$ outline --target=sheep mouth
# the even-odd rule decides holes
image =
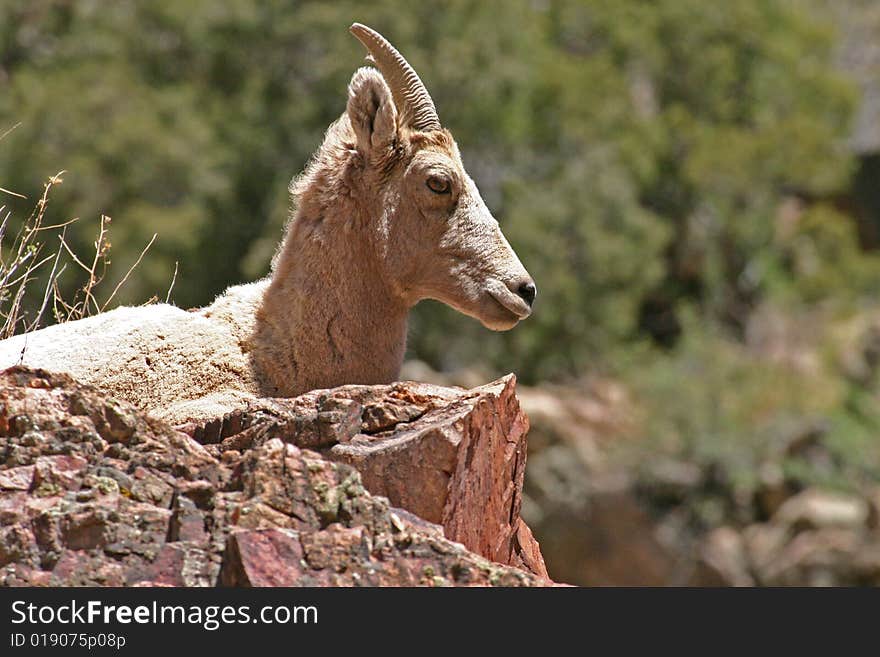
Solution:
[[[513,316],[517,321],[525,319],[531,315],[531,309],[522,299],[510,292],[506,288],[502,291],[488,290],[488,295],[492,298],[496,305],[501,307],[507,313]]]

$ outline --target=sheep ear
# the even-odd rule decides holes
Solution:
[[[358,149],[364,156],[374,152],[387,150],[395,141],[397,130],[397,111],[389,88],[379,72],[372,68],[364,67],[355,72],[349,85],[349,95],[347,105],[347,112],[353,129],[357,138]]]

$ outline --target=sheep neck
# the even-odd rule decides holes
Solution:
[[[275,362],[265,363],[273,389],[272,394],[290,396],[312,389],[352,383],[374,384],[390,382],[397,378],[405,351],[408,307],[384,278],[369,221],[330,222],[317,213],[317,221],[299,215],[293,222],[277,262],[259,314],[265,329],[270,329],[274,339],[263,344],[284,345],[278,352],[264,355]]]

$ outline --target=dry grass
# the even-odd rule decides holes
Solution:
[[[45,320],[45,312],[51,303],[54,322],[60,323],[87,317],[107,310],[157,238],[155,234],[132,265],[116,284],[104,300],[100,301],[101,284],[104,280],[110,263],[109,217],[102,215],[93,253],[86,260],[77,255],[67,241],[67,229],[77,218],[55,225],[43,225],[51,190],[62,183],[63,170],[45,182],[43,192],[30,215],[12,237],[9,233],[12,213],[5,204],[0,205],[0,339],[41,328]],[[85,283],[66,299],[58,280],[69,265],[80,268],[85,276]],[[0,187],[0,196],[5,194],[21,198],[26,198],[12,191]],[[47,274],[39,289],[34,289],[35,282],[39,281]]]

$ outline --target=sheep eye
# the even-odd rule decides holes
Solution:
[[[447,179],[434,176],[432,176],[427,179],[426,185],[431,191],[437,194],[445,194],[450,192],[450,183]]]

